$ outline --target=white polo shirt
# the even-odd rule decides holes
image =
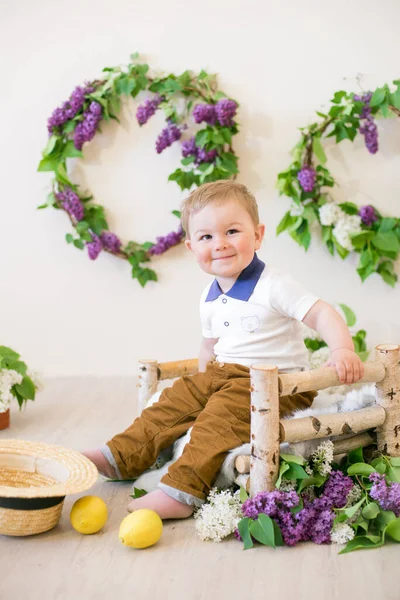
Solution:
[[[266,265],[255,254],[251,263],[242,272],[231,289],[224,294],[216,280],[212,281],[203,291],[200,301],[200,314],[203,336],[207,338],[219,338],[213,350],[219,362],[236,363],[248,366],[258,363],[266,363],[278,366],[279,370],[287,372],[308,368],[308,353],[303,341],[301,321],[319,298],[309,293],[288,274],[284,274],[275,268]]]

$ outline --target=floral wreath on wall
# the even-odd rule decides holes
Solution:
[[[143,264],[150,261],[152,256],[161,254],[182,241],[183,233],[181,228],[164,236],[157,237],[156,242],[141,243],[133,241],[123,244],[117,235],[109,230],[104,208],[94,203],[92,195],[82,193],[69,177],[67,167],[67,160],[83,157],[83,145],[92,139],[100,127],[101,121],[118,120],[122,96],[135,98],[142,90],[153,93],[137,108],[136,117],[140,126],[144,125],[157,110],[164,110],[167,125],[158,136],[155,146],[158,154],[177,141],[181,143],[182,156],[181,165],[167,178],[177,183],[183,191],[206,182],[237,177],[237,158],[232,147],[232,137],[239,132],[234,118],[239,104],[218,90],[216,76],[207,74],[203,69],[197,76],[188,70],[177,76],[173,74],[150,77],[148,64],[139,62],[137,54],[133,54],[128,65],[103,69],[103,77],[75,88],[69,99],[54,111],[48,121],[49,139],[37,171],[53,171],[52,191],[41,208],[50,206],[66,211],[77,235],[67,234],[65,239],[80,249],[87,248],[89,258],[94,261],[103,250],[130,262],[133,276],[143,286],[150,280],[157,281],[157,274]],[[176,216],[180,216],[179,211],[172,211]]]
[[[377,273],[393,288],[398,278],[394,271],[394,262],[398,258],[400,249],[400,218],[384,216],[373,205],[358,206],[351,202],[337,203],[332,199],[324,188],[332,188],[336,183],[326,166],[327,159],[323,147],[324,138],[335,137],[337,144],[345,139],[353,141],[357,134],[362,134],[369,152],[374,155],[378,150],[378,130],[375,118],[380,117],[400,116],[400,80],[396,80],[394,91],[386,84],[372,92],[358,94],[337,91],[331,101],[332,106],[327,114],[316,112],[321,120],[301,129],[301,138],[293,151],[293,162],[287,170],[278,174],[278,193],[292,198],[292,206],[277,226],[277,235],[286,230],[296,242],[307,250],[311,241],[310,225],[317,223],[321,226],[323,240],[332,256],[336,251],[343,260],[351,251],[361,254],[357,270],[362,282],[373,273]]]

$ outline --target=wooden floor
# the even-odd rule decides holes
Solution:
[[[67,497],[59,526],[47,533],[27,538],[0,537],[0,600],[34,600],[141,599],[207,600],[215,598],[312,600],[400,599],[400,585],[399,568],[400,546],[393,544],[377,550],[369,550],[338,556],[338,546],[321,546],[302,544],[293,549],[285,547],[274,550],[260,546],[245,552],[234,538],[219,544],[201,542],[195,531],[193,520],[166,522],[160,542],[154,547],[144,550],[129,549],[121,545],[117,537],[119,525],[125,513],[130,485],[100,481],[89,492],[101,496],[108,505],[110,517],[103,531],[93,536],[82,536],[73,530],[69,522],[69,510],[78,496]],[[124,428],[136,414],[136,391],[134,378],[66,378],[49,380],[35,402],[20,414],[13,406],[11,428],[0,433],[0,439],[15,438],[60,444],[79,450],[99,445]]]

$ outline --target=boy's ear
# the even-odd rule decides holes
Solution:
[[[186,248],[190,250],[192,249],[191,246],[191,241],[190,239],[186,239],[184,243],[185,243]]]
[[[265,231],[265,225],[263,224],[259,224],[256,229],[255,232],[255,239],[257,248],[255,249],[259,249],[261,246],[262,241],[264,237]]]

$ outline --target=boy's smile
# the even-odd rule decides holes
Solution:
[[[254,252],[260,248],[264,233],[264,225],[255,225],[250,215],[240,201],[233,199],[217,204],[211,203],[189,218],[189,238],[185,241],[186,246],[193,252],[200,267],[203,271],[215,276],[221,288],[225,292],[231,288],[240,274],[251,262],[254,256]]]

